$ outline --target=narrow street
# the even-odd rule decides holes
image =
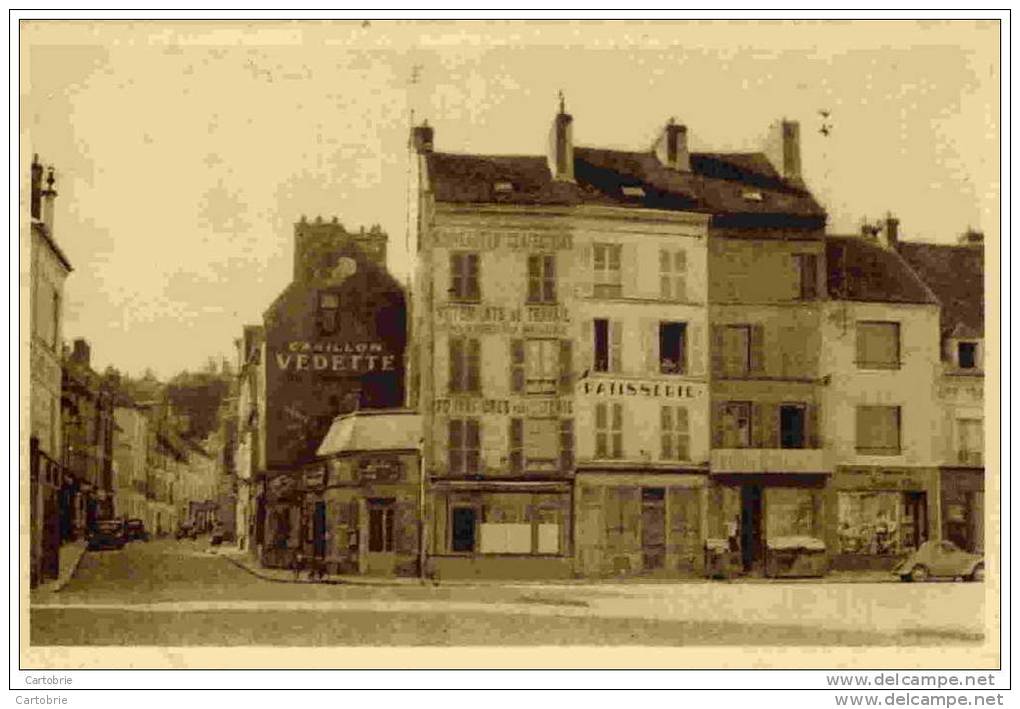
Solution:
[[[282,645],[331,646],[354,645],[731,645],[936,645],[980,642],[984,585],[959,583],[733,583],[698,581],[671,583],[548,584],[534,583],[367,586],[279,583],[258,578],[211,551],[205,538],[195,541],[162,540],[131,543],[121,551],[87,552],[74,578],[59,592],[33,593],[30,631],[32,645]]]

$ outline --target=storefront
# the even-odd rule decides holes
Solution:
[[[269,476],[266,483],[265,509],[263,545],[261,551],[261,563],[268,568],[292,568],[297,561],[302,548],[302,508],[303,502],[302,475],[300,471],[278,473]]]
[[[576,566],[578,574],[585,577],[637,575],[676,577],[699,575],[703,572],[704,554],[708,515],[708,491],[704,470],[593,470],[578,471],[576,482],[575,508],[576,521]]]
[[[893,568],[898,561],[919,547],[937,528],[937,501],[938,470],[922,468],[899,468],[843,467],[834,472],[828,494],[828,506],[832,510],[831,521],[827,528],[827,545],[832,551],[833,568],[846,570],[865,569],[885,570]]]
[[[940,472],[941,492],[942,538],[953,542],[963,550],[976,553],[984,553],[984,468],[943,468]]]
[[[326,573],[388,576],[416,576],[419,572],[421,540],[420,510],[422,495],[418,447],[421,436],[421,418],[413,412],[402,410],[363,411],[337,417],[318,450],[321,461],[319,468],[305,472],[304,520],[304,553],[307,558],[316,560]]]

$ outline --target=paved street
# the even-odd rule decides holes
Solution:
[[[732,583],[700,581],[646,584],[470,584],[378,586],[279,583],[258,578],[210,551],[205,541],[131,543],[122,551],[87,553],[74,578],[59,592],[34,592],[31,616],[31,642],[35,645],[497,645],[601,644],[682,645],[938,645],[981,640],[983,585],[960,583]]]

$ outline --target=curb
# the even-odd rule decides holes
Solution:
[[[276,583],[315,585],[358,586],[385,587],[420,587],[422,583],[402,583],[383,580],[352,580],[331,578],[325,578],[316,580],[305,578],[283,578],[264,574],[252,567],[230,556],[216,554],[242,570],[257,578]],[[438,582],[433,581],[431,585],[439,585]]]
[[[87,545],[82,545],[76,548],[80,550],[77,558],[71,567],[69,573],[63,578],[57,580],[54,584],[52,590],[54,593],[59,592],[73,579],[79,567],[87,552]]]

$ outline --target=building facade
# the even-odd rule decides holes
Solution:
[[[144,408],[140,407],[124,395],[118,395],[114,412],[114,493],[117,515],[127,518],[146,520],[148,516],[148,503],[146,495],[148,484],[147,456],[148,432],[148,420]]]
[[[62,536],[61,523],[61,495],[66,483],[62,452],[64,446],[61,414],[63,299],[64,284],[71,271],[71,265],[55,241],[53,229],[53,216],[56,194],[52,167],[44,183],[43,167],[34,156],[31,168],[29,228],[30,243],[29,300],[30,307],[29,340],[30,374],[29,447],[29,517],[27,534],[30,551],[30,582],[32,586],[46,579],[56,578],[59,571],[59,549]]]

